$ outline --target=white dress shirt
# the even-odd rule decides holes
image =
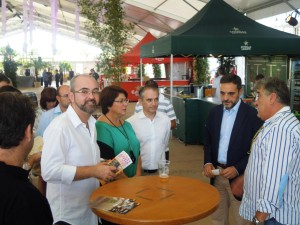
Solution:
[[[54,219],[54,223],[60,221],[64,221],[73,225],[96,225],[98,224],[96,215],[91,211],[89,204],[89,198],[92,191],[99,187],[99,180],[92,178],[82,180],[74,181],[77,166],[89,166],[97,164],[100,160],[100,151],[96,141],[95,119],[91,116],[88,121],[89,129],[81,121],[71,105],[66,112],[55,118],[46,129],[44,133],[44,141],[43,152],[41,162],[42,175],[47,184],[47,198],[50,204]]]
[[[169,118],[166,114],[157,111],[155,116],[153,120],[152,120],[145,116],[143,110],[133,115],[126,121],[130,122],[133,128],[140,143],[140,149],[142,161],[142,168],[149,170],[158,169],[158,161],[165,158],[165,153],[168,149],[168,145],[170,133],[170,127],[171,123]]]
[[[220,100],[220,81],[222,77],[222,75],[220,75],[213,80],[212,88],[215,88],[216,89],[214,98]]]

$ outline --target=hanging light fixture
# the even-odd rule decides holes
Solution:
[[[296,26],[298,23],[297,19],[296,19],[298,11],[294,11],[294,15],[295,14],[293,18],[293,12],[286,18],[286,22],[290,25],[292,26]]]

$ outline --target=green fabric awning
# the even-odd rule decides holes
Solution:
[[[141,46],[141,57],[161,57],[173,54],[174,57],[191,55],[196,56],[207,56],[211,54],[215,56],[221,55],[226,56],[268,55],[279,55],[300,56],[300,37],[295,35],[273,29],[258,23],[239,12],[222,0],[211,0],[204,8],[182,26],[171,33],[152,42]]]

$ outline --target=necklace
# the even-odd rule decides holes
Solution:
[[[128,143],[129,153],[129,155],[133,163],[137,162],[136,161],[136,158],[133,152],[133,148],[132,148],[130,143],[129,138],[126,131],[123,126],[123,124],[119,119],[119,121],[124,132],[124,134],[109,118],[105,115],[104,115],[111,124],[124,136]]]
[[[113,126],[118,129],[118,131],[122,133],[122,134],[127,140],[129,143],[129,138],[126,131],[123,126],[122,122],[119,120],[120,123],[123,131],[125,132],[123,133],[109,118],[105,115],[104,115]]]
[[[261,131],[265,128],[263,124],[257,131],[252,139],[250,148],[248,152],[246,153],[250,155],[251,154],[253,145],[257,138],[257,137]]]

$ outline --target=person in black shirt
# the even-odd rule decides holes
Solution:
[[[60,78],[59,83],[60,81],[60,85],[63,85],[63,77],[64,79],[63,75],[64,77],[63,72],[61,68],[59,71]]]
[[[74,76],[74,71],[71,69],[69,72],[69,81],[70,79],[71,81]]]
[[[60,83],[61,75],[56,68],[55,72],[55,76],[56,88],[58,88]]]
[[[28,167],[27,163],[23,163],[27,160],[30,151],[33,145],[33,128],[35,117],[35,111],[29,98],[17,93],[4,92],[6,93],[0,93],[0,175],[1,179],[0,192],[0,224],[5,225],[53,225],[53,219],[50,207],[47,200],[32,184],[29,180],[29,172],[21,167]]]

